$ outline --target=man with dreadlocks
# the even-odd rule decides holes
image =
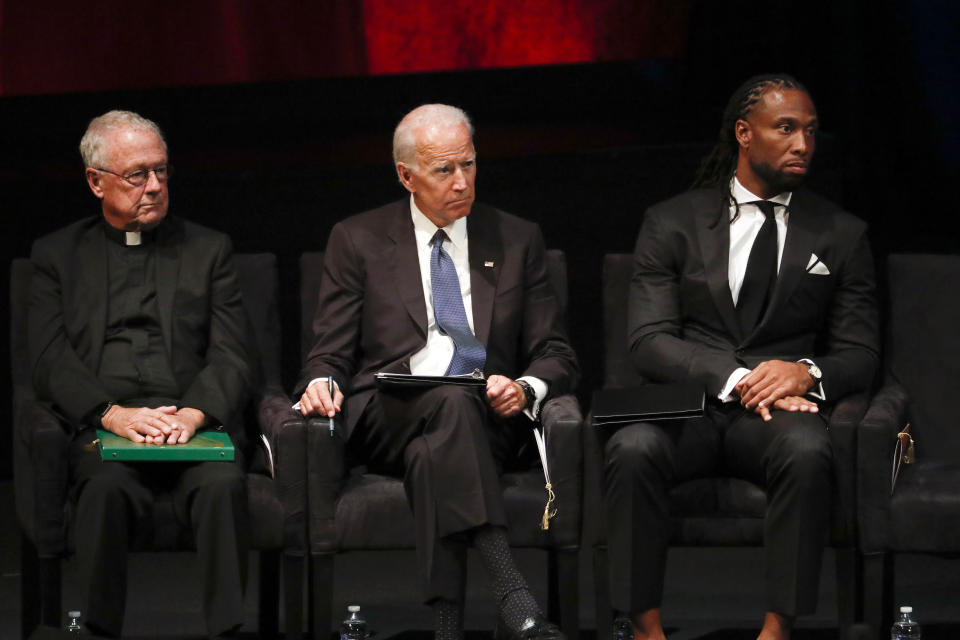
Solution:
[[[800,186],[811,164],[818,125],[816,110],[806,88],[788,75],[752,77],[733,94],[725,111],[717,145],[704,162],[692,190],[648,209],[637,242],[629,302],[628,335],[633,364],[644,377],[657,382],[693,381],[704,386],[708,400],[703,417],[676,423],[636,423],[613,433],[605,448],[606,515],[609,538],[611,593],[618,616],[614,635],[647,639],[664,639],[660,610],[666,553],[670,535],[668,490],[678,482],[716,473],[744,478],[767,489],[765,525],[767,611],[759,639],[789,639],[794,617],[814,610],[832,495],[831,446],[821,408],[870,385],[878,362],[878,327],[872,259],[863,222]]]

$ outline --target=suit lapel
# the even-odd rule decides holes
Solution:
[[[394,243],[393,254],[391,260],[391,273],[394,279],[394,286],[422,338],[426,339],[427,327],[426,304],[424,298],[423,286],[415,235],[408,199],[404,199],[393,225],[387,231],[387,235]]]
[[[467,219],[472,308],[473,314],[474,333],[480,343],[486,345],[489,339],[496,288],[503,262],[503,249],[502,242],[487,211],[480,205],[476,205]]]
[[[696,228],[708,286],[719,314],[731,335],[742,339],[741,333],[729,286],[729,258],[730,244],[729,225],[726,212],[716,191],[710,191],[709,194],[698,198],[693,204],[696,210]]]
[[[87,326],[90,336],[91,368],[96,370],[99,366],[104,340],[107,318],[109,282],[106,247],[107,237],[100,224],[96,224],[86,234],[78,251],[79,262],[84,268],[76,270],[81,281],[80,291],[89,292],[89,295],[78,301],[81,306],[77,311],[77,317],[91,319]]]
[[[176,240],[183,233],[182,226],[176,219],[168,221],[157,228],[156,266],[155,280],[156,284],[158,309],[160,317],[161,328],[168,355],[172,355],[172,320],[181,259],[181,248],[183,243]]]

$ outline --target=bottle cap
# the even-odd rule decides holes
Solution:
[[[913,607],[911,606],[901,606],[900,608],[900,612],[903,613],[912,613],[913,611]]]
[[[349,605],[347,608],[349,612],[355,613],[360,611],[360,606],[356,605]]]
[[[80,611],[72,610],[73,611],[68,611],[67,616],[73,618],[77,618],[81,616],[81,612]]]

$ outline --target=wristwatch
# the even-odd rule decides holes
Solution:
[[[525,397],[525,404],[523,410],[526,411],[532,411],[536,401],[536,395],[534,390],[530,384],[523,380],[517,380],[516,383],[523,390]]]
[[[807,366],[807,370],[809,374],[813,380],[815,385],[822,383],[822,372],[818,366],[814,363],[810,362],[804,362]]]
[[[112,407],[117,404],[114,402],[108,402],[101,405],[97,408],[97,418],[95,426],[99,428],[104,426],[102,422],[103,419]]]

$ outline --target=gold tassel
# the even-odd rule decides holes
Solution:
[[[546,483],[545,487],[547,491],[548,497],[544,510],[541,523],[540,528],[545,531],[549,529],[549,520],[556,515],[557,512],[556,508],[551,511],[551,506],[555,500],[555,495],[552,489],[552,483]]]
[[[909,429],[909,423],[904,430],[897,434],[898,439],[905,436],[909,439],[909,443],[907,446],[905,451],[901,457],[902,462],[905,464],[912,464],[915,460],[915,443],[908,429]]]

